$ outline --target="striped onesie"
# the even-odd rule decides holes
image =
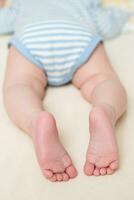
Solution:
[[[102,41],[102,37],[97,30],[93,19],[93,15],[91,11],[91,0],[62,0],[58,1],[50,0],[34,0],[34,4],[32,0],[18,0],[17,6],[19,7],[16,19],[13,21],[14,25],[14,29],[15,35],[11,40],[9,44],[14,46],[30,61],[42,69],[46,75],[48,79],[48,84],[54,86],[59,86],[67,83],[71,80],[74,73],[80,66],[88,60],[91,55],[98,44]]]

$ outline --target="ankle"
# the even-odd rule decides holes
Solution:
[[[31,126],[31,135],[33,139],[35,139],[37,134],[38,134],[37,128],[38,124],[42,121],[44,121],[46,125],[50,125],[48,126],[53,127],[52,124],[53,124],[52,122],[56,123],[55,122],[55,120],[52,114],[44,110],[40,111],[35,113],[34,114],[32,118],[30,126]]]
[[[96,105],[93,107],[99,107],[105,110],[105,111],[108,115],[114,127],[114,125],[115,125],[117,120],[116,117],[116,113],[114,107],[108,104],[102,104],[100,105]]]
[[[31,117],[29,122],[28,129],[29,136],[33,137],[32,138],[33,140],[36,136],[36,129],[39,118],[40,114],[41,116],[43,112],[44,113],[46,111],[43,111],[39,110],[41,111],[36,111],[32,113],[31,112]]]

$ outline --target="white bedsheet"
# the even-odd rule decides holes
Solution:
[[[79,172],[79,174],[77,178],[66,183],[51,183],[44,179],[40,171],[35,155],[31,139],[14,125],[9,119],[4,109],[2,98],[2,85],[6,63],[7,51],[6,46],[8,37],[0,37],[0,200],[70,200],[84,200],[88,199],[95,200],[101,199],[106,200],[134,200],[134,35],[131,34],[119,37],[119,38],[106,43],[106,47],[109,55],[120,78],[123,82],[128,94],[128,111],[117,126],[116,132],[120,153],[120,168],[113,176],[95,177],[86,177],[83,172],[82,169],[85,159],[86,148],[87,148],[89,135],[88,130],[88,115],[91,107],[88,103],[84,101],[79,92],[73,86],[69,85],[59,88],[48,88],[47,95],[44,104],[47,109],[55,114],[60,132],[60,137],[71,156]]]

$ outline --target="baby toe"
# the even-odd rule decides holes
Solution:
[[[69,176],[71,178],[75,178],[77,176],[77,172],[74,166],[72,165],[66,168],[66,172]]]
[[[94,164],[91,163],[87,161],[86,162],[84,167],[84,171],[86,175],[91,176],[93,174],[94,168],[95,167]]]
[[[116,170],[118,167],[118,161],[115,161],[110,164],[110,168],[113,170]]]
[[[56,177],[57,181],[62,181],[63,179],[63,178],[62,174],[56,174]]]
[[[109,175],[113,174],[114,170],[109,167],[107,169],[107,174]]]
[[[107,171],[106,168],[101,168],[100,171],[101,176],[102,175],[106,175]]]
[[[50,170],[43,170],[43,174],[44,174],[46,178],[51,178],[53,176],[53,172]]]
[[[95,176],[99,176],[100,174],[99,168],[96,167],[93,173]]]
[[[53,175],[49,180],[52,182],[56,182],[57,180],[57,179],[56,175]]]
[[[68,181],[69,179],[69,178],[68,174],[64,173],[62,174],[63,178],[63,181]]]

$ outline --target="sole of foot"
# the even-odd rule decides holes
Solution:
[[[49,113],[44,111],[45,112],[40,113],[37,118],[36,121],[34,139],[35,148],[38,161],[43,174],[46,178],[53,182],[60,181],[58,182],[64,181],[68,181],[68,180],[76,177],[77,173],[76,168],[75,168],[69,155],[61,143],[58,134],[58,132],[55,119],[52,114]]]
[[[105,109],[102,107],[93,107],[93,108],[90,113],[89,121],[90,133],[90,139],[86,156],[86,161],[84,167],[84,171],[87,176],[92,176],[92,175],[96,176],[103,175],[110,175],[114,173],[117,169],[119,164],[118,161],[118,153],[116,141],[115,136],[114,125],[113,127],[112,121],[109,116]]]

